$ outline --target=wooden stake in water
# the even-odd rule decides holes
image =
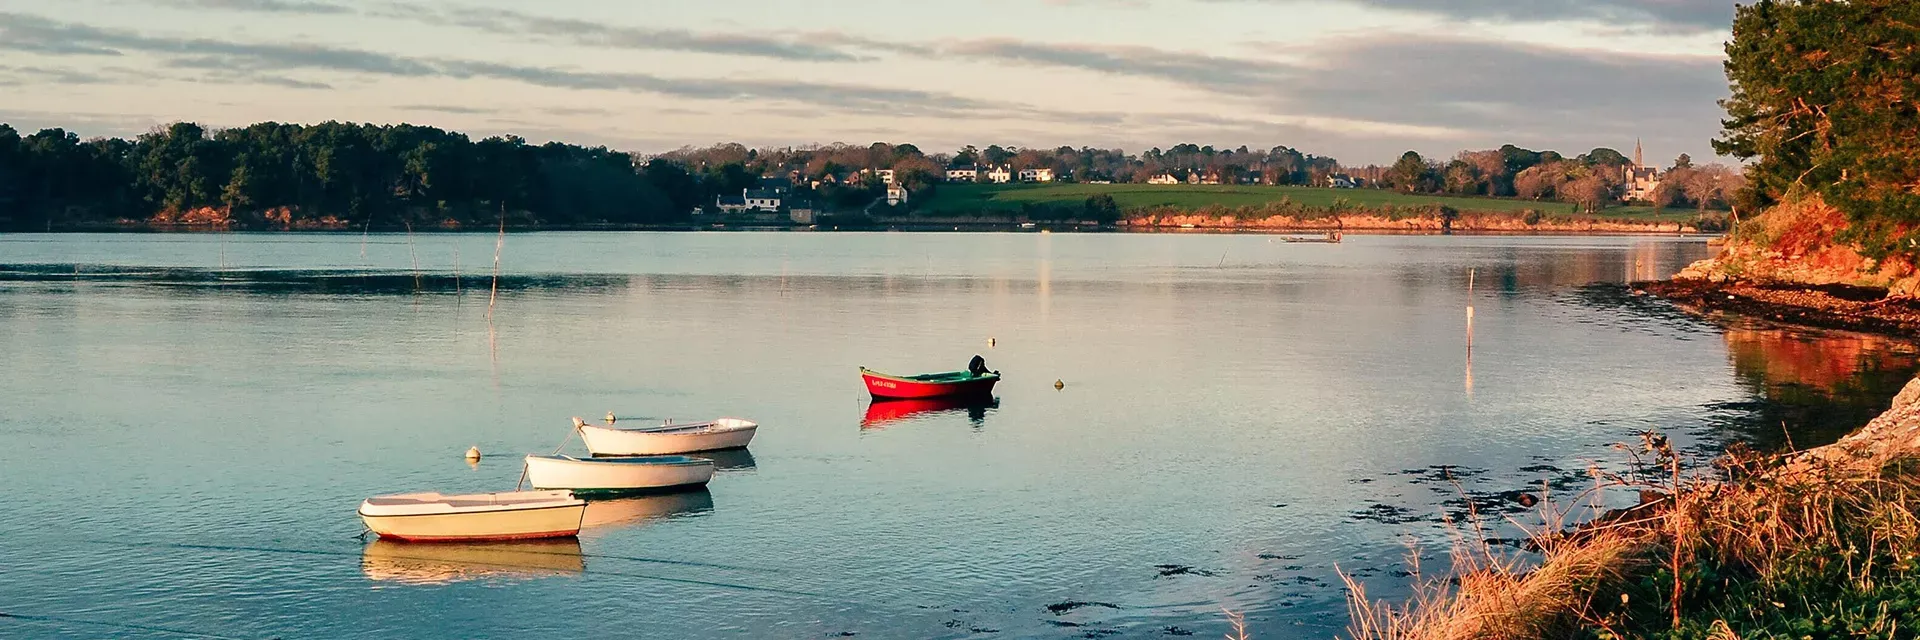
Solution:
[[[1469,282],[1468,299],[1466,309],[1466,316],[1467,320],[1466,331],[1467,346],[1470,358],[1473,340],[1474,308],[1472,303],[1475,284],[1475,270],[1470,267],[1469,276]]]
[[[1473,390],[1472,353],[1473,339],[1474,309],[1472,304],[1475,281],[1475,270],[1470,267],[1469,278],[1468,304],[1466,306],[1466,356],[1465,390],[1470,398]]]
[[[421,277],[412,227],[410,221],[404,221],[406,227],[410,260],[414,279],[415,290],[418,291],[421,285]]]
[[[499,274],[501,253],[504,245],[504,205],[503,203],[500,217],[499,230],[496,242],[496,251],[494,255],[492,282],[490,289],[488,319],[490,324],[497,298],[497,287]]]

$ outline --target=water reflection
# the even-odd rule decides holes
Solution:
[[[578,539],[477,543],[411,543],[376,540],[363,549],[362,571],[369,580],[407,584],[444,584],[481,579],[527,579],[578,574],[584,571],[584,560]]]
[[[1734,432],[1728,434],[1767,450],[1826,445],[1864,424],[1886,409],[1891,398],[1920,370],[1920,349],[1911,343],[1876,335],[1799,329],[1738,322],[1724,332],[1730,358],[1738,381],[1768,402],[1759,403],[1733,422]]]
[[[901,423],[925,419],[951,412],[965,411],[973,427],[977,429],[983,427],[985,418],[991,411],[999,407],[1000,401],[998,397],[984,398],[956,398],[908,399],[874,401],[868,406],[861,422],[862,430],[879,430]]]
[[[716,470],[722,472],[749,472],[757,469],[757,464],[750,450],[743,448],[726,450],[699,452],[691,455],[710,459],[714,461]]]
[[[471,290],[485,293],[494,281],[491,275],[356,269],[260,269],[242,270],[79,264],[36,264],[32,265],[0,265],[0,282],[74,282],[138,284],[182,291],[216,291],[267,294],[308,293],[362,295],[391,295],[421,293],[459,293]],[[634,277],[614,274],[504,274],[498,277],[499,290],[622,290],[632,287]]]
[[[692,491],[612,500],[589,501],[582,523],[583,528],[638,525],[666,519],[709,513],[714,507],[711,492],[703,487]]]

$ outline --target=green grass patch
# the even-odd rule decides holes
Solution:
[[[1528,210],[1537,210],[1549,217],[1583,217],[1572,204],[1513,199],[1412,194],[1372,189],[1336,189],[1296,186],[1222,185],[1073,184],[1011,184],[1005,185],[949,184],[940,186],[933,197],[917,205],[919,214],[937,216],[1019,213],[1024,205],[1080,206],[1089,196],[1110,195],[1125,212],[1164,208],[1197,210],[1209,207],[1259,207],[1283,203],[1316,210],[1339,208],[1361,211],[1388,207],[1403,208],[1446,206],[1464,212],[1481,212],[1521,214]],[[1682,222],[1695,220],[1697,212],[1685,209],[1656,210],[1652,207],[1622,206],[1605,209],[1596,217],[1642,221]]]

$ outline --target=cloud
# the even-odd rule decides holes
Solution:
[[[497,113],[496,109],[478,107],[449,105],[401,105],[394,108],[403,111],[419,111],[466,115],[485,114]]]
[[[999,39],[984,39],[954,43],[942,48],[941,54],[989,61],[1016,62],[1074,68],[1114,75],[1146,77],[1213,90],[1231,91],[1246,87],[1287,81],[1291,75],[1285,66],[1268,62],[1163,50],[1138,46],[1107,46],[1041,43]]]
[[[1632,24],[1653,27],[1658,31],[1678,33],[1726,30],[1731,25],[1735,0],[1344,0],[1348,3],[1364,7],[1440,16],[1463,21],[1536,22],[1587,21],[1619,26]],[[1301,0],[1209,0],[1215,2],[1244,2],[1274,4],[1299,4]]]
[[[267,13],[305,14],[312,15],[347,14],[354,11],[348,7],[329,3],[304,0],[168,0],[162,4],[179,8],[228,10]]]
[[[1210,112],[1258,113],[1267,126],[1338,132],[1347,137],[1398,140],[1401,145],[1433,147],[1440,143],[1495,145],[1511,142],[1572,148],[1602,140],[1626,140],[1639,136],[1698,151],[1716,131],[1720,114],[1715,102],[1727,92],[1718,57],[1641,55],[1434,36],[1394,34],[1321,40],[1309,44],[1268,46],[1278,60],[1225,57],[1148,48],[1026,42],[996,39],[947,43],[941,54],[995,63],[1018,62],[1160,81],[1212,93]],[[1217,124],[1223,130],[1255,130],[1264,125],[1260,119],[1235,117]],[[1162,118],[1159,126],[1189,130],[1204,129],[1204,123],[1188,123]]]
[[[1701,144],[1716,131],[1720,112],[1715,102],[1728,92],[1718,58],[1699,56],[1646,56],[1461,39],[1382,37],[1337,42],[1312,60],[1312,71],[1286,86],[1262,91],[1289,110],[1511,136],[1516,139],[1574,140],[1601,134],[1624,137],[1640,132],[1671,137],[1695,137]]]
[[[211,75],[247,73],[276,78],[289,71],[318,71],[403,77],[479,78],[511,81],[548,88],[615,91],[704,100],[779,100],[830,108],[844,112],[904,116],[946,116],[989,111],[1002,105],[940,92],[835,83],[819,83],[788,80],[668,77],[638,72],[592,71],[458,59],[412,57],[355,49],[309,44],[242,43],[198,38],[168,38],[51,20],[31,15],[0,13],[0,49],[38,48],[50,43],[62,43],[117,53],[134,52],[155,56],[168,68],[202,70]]]
[[[824,38],[789,35],[721,32],[703,33],[682,29],[660,29],[617,25],[594,21],[542,16],[507,10],[490,10],[465,7],[449,10],[396,6],[382,12],[383,16],[439,25],[453,25],[488,33],[589,47],[658,51],[674,51],[806,62],[856,62],[872,60],[872,56],[849,50],[855,46],[893,50],[898,45],[840,34],[831,34]]]

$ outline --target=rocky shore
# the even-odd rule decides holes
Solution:
[[[1702,314],[1729,313],[1796,325],[1907,337],[1920,337],[1920,299],[1892,295],[1884,288],[1836,284],[1763,283],[1741,280],[1697,278],[1635,283],[1634,290],[1662,297],[1689,311]]]

